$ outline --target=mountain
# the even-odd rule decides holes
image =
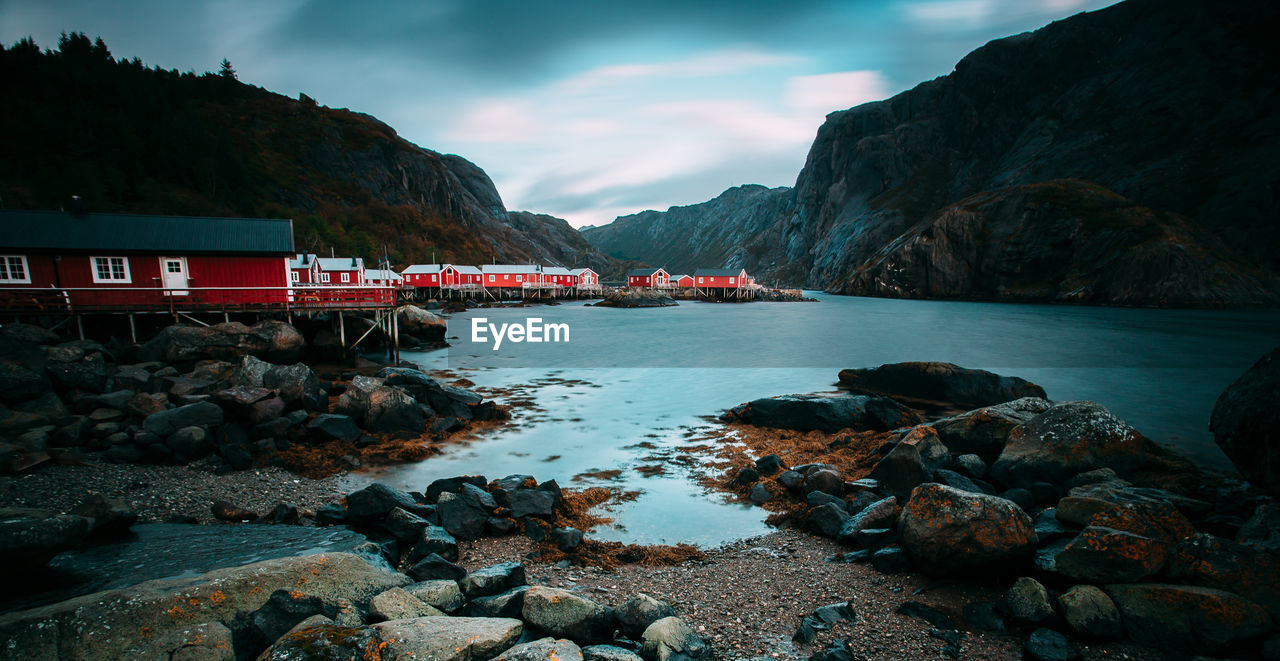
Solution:
[[[763,230],[776,222],[779,215],[791,208],[791,189],[747,185],[729,189],[713,200],[700,204],[669,208],[666,212],[648,211],[621,217],[604,226],[582,229],[582,234],[589,243],[611,257],[626,260],[636,260],[665,268],[672,273],[691,273],[699,267],[739,267],[744,259],[737,253],[742,238]]]
[[[593,269],[609,260],[584,244],[564,252],[562,221],[545,217],[512,221],[492,181],[481,168],[461,157],[424,149],[400,137],[393,128],[366,114],[324,107],[303,94],[296,101],[223,75],[183,73],[147,67],[138,60],[115,60],[103,42],[78,34],[64,35],[57,49],[43,52],[28,39],[0,51],[0,84],[9,102],[0,105],[0,198],[6,208],[57,209],[75,194],[93,211],[294,218],[296,249],[363,256],[373,263],[386,253],[395,267],[436,259],[461,263],[587,260]]]
[[[591,244],[564,219],[526,211],[509,211],[507,215],[507,223],[516,231],[522,234],[536,261],[548,264],[591,268],[606,279],[613,280],[622,279],[629,263],[607,256]]]
[[[830,114],[819,131],[788,202],[770,200],[764,214],[776,208],[779,214],[762,230],[733,219],[754,215],[744,210],[725,218],[728,258],[763,277],[849,294],[1094,302],[1124,304],[1229,305],[1276,304],[1280,263],[1280,202],[1274,175],[1280,165],[1280,70],[1271,40],[1280,24],[1280,5],[1236,0],[1212,4],[1198,0],[1128,0],[1111,7],[1055,22],[1037,31],[994,41],[963,57],[952,73],[885,100]],[[630,252],[657,263],[685,253],[667,251],[717,220],[705,218],[660,243],[642,244],[643,230]],[[1051,270],[1036,260],[1048,256],[1030,245],[1063,232],[1072,252],[1054,245]],[[598,227],[586,235],[606,252],[603,229]],[[948,236],[956,242],[923,248],[932,236]],[[996,244],[972,246],[964,239],[985,236]],[[1193,264],[1203,272],[1196,277],[1175,271]],[[1142,268],[1119,269],[1132,254]],[[1101,235],[1092,228],[1134,225]]]

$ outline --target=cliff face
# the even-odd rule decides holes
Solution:
[[[1280,23],[1280,5],[1236,0],[1216,4],[1193,0],[1129,0],[1109,8],[1057,22],[1034,32],[994,41],[966,56],[951,73],[889,99],[827,115],[789,201],[774,202],[760,216],[779,209],[775,222],[750,230],[729,220],[728,252],[764,278],[851,294],[1066,300],[1128,304],[1235,305],[1275,299],[1280,258],[1280,199],[1273,176],[1280,164],[1280,61],[1270,43]],[[1056,238],[1089,249],[1066,260],[1075,265],[1063,273],[1043,272],[1030,243]],[[673,261],[686,239],[682,236],[648,241],[650,262]],[[1000,228],[991,236],[1028,243],[1009,247],[968,245],[964,232]],[[1056,206],[1044,207],[1044,195],[1025,186],[1067,179],[1088,184],[1054,185]],[[1121,276],[1115,270],[1086,268],[1085,257],[1119,267],[1125,258],[1143,265]],[[1136,222],[1125,236],[1089,233],[1091,225]],[[1158,225],[1167,246],[1131,257],[1122,251],[1155,249],[1160,243],[1135,239]],[[965,263],[981,254],[982,266],[956,275],[943,265]],[[1189,259],[1206,271],[1202,280],[1177,272]],[[931,232],[945,234],[953,241],[921,251]],[[985,192],[1002,201],[972,209],[971,198]],[[586,235],[606,252],[605,226]],[[909,264],[911,275],[890,273],[890,265]],[[1111,196],[1121,208],[1107,209],[1097,203]],[[686,237],[705,230],[695,223],[683,230]],[[1126,283],[1090,281],[1115,275]],[[1178,244],[1194,257],[1176,258]],[[1055,217],[1049,207],[1069,212]]]
[[[779,218],[791,209],[791,189],[748,185],[729,189],[713,200],[700,204],[669,208],[666,212],[648,211],[621,217],[609,224],[583,230],[582,235],[594,246],[611,257],[662,266],[672,273],[690,273],[698,267],[729,267],[746,266],[753,270],[758,265],[755,256],[743,250],[744,237],[750,237],[778,222]]]

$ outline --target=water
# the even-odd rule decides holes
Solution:
[[[450,318],[451,350],[431,353],[405,353],[404,358],[432,369],[449,368],[483,388],[519,387],[506,398],[535,401],[537,409],[516,408],[513,423],[420,464],[391,467],[367,476],[419,491],[433,479],[466,473],[497,477],[522,472],[570,486],[602,485],[643,492],[611,514],[617,525],[595,531],[593,537],[640,543],[689,542],[708,547],[767,531],[763,512],[704,491],[692,480],[689,468],[677,462],[680,447],[694,444],[722,410],[757,397],[833,390],[839,369],[910,360],[944,361],[1023,377],[1041,385],[1054,400],[1090,399],[1100,402],[1154,440],[1168,444],[1208,469],[1233,472],[1207,428],[1216,397],[1253,362],[1280,343],[1280,312],[1155,310],[899,300],[827,296],[811,292],[821,303],[682,304],[674,308],[618,310],[572,303],[553,307],[470,310]],[[570,325],[569,343],[505,344],[499,350],[469,341],[474,316],[496,324],[522,322],[531,317]],[[619,470],[618,476],[573,479],[574,475]],[[643,469],[661,465],[666,474],[647,477]]]

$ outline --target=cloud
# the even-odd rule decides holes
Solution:
[[[930,2],[918,2],[906,4],[904,10],[911,20],[920,23],[943,26],[949,25],[953,26],[956,22],[971,24],[983,24],[992,13],[994,6],[993,0],[939,0]]]
[[[787,82],[786,101],[792,107],[804,110],[828,112],[886,98],[889,96],[889,83],[880,71],[861,70],[793,77]]]

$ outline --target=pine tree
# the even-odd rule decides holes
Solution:
[[[236,71],[228,59],[224,58],[221,63],[218,75],[226,79],[233,80],[238,80]]]

